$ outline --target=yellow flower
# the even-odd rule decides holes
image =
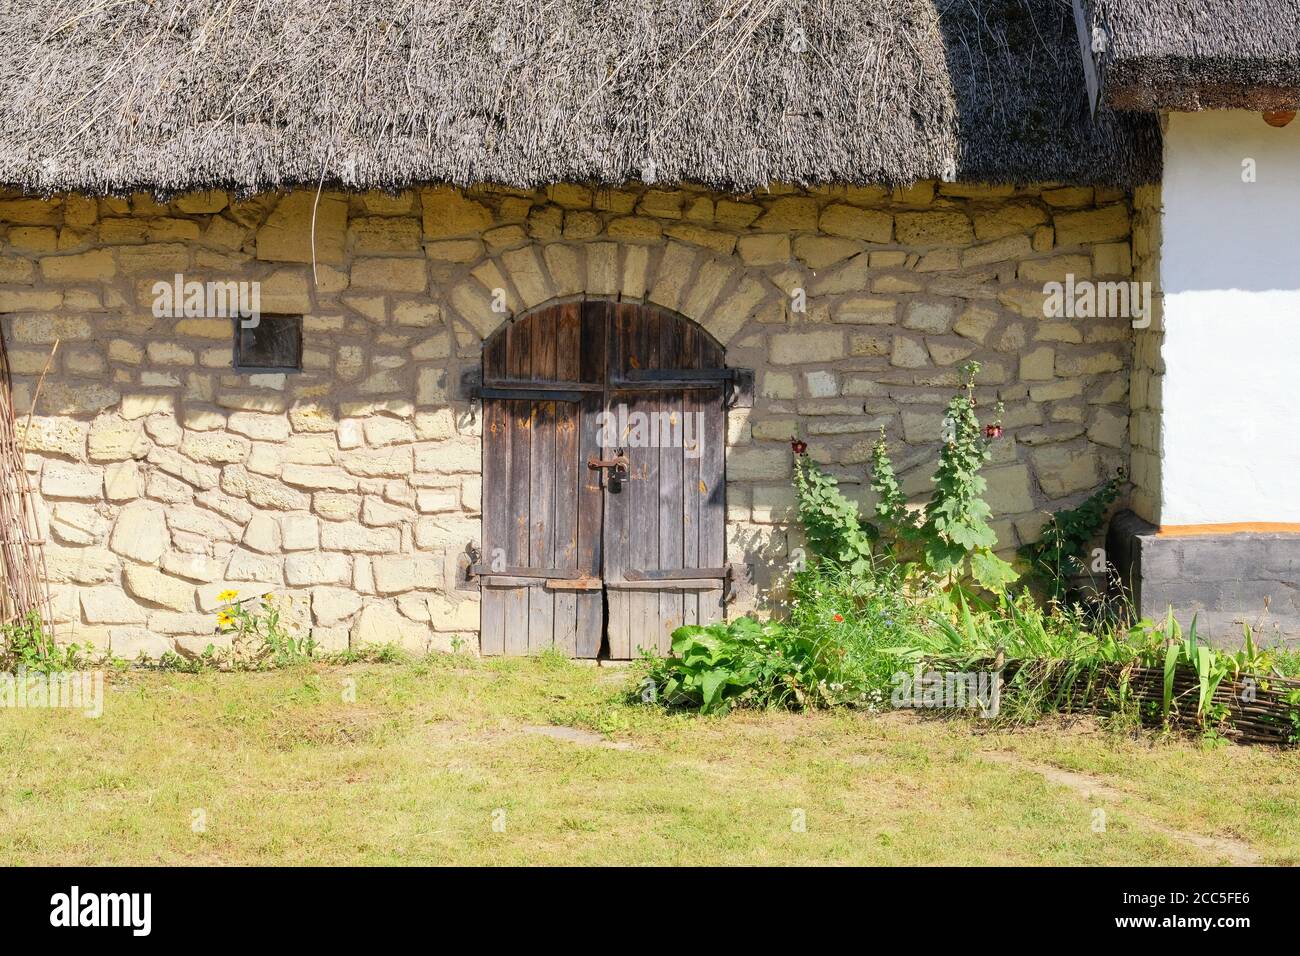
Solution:
[[[227,610],[221,610],[217,616],[217,622],[220,627],[226,627],[231,626],[234,622],[234,616]]]
[[[221,602],[229,602],[235,600],[238,596],[239,591],[228,589],[221,592],[217,595],[217,600]]]

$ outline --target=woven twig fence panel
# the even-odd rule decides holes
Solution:
[[[1200,683],[1196,670],[1181,664],[1174,672],[1169,715],[1163,713],[1164,675],[1163,668],[1114,663],[1090,667],[1077,666],[1068,660],[1044,659],[1027,661],[1009,660],[1002,669],[1004,702],[1008,693],[1031,693],[1053,709],[1064,713],[1111,713],[1123,706],[1135,707],[1143,725],[1170,727],[1199,734],[1212,730],[1227,740],[1242,744],[1296,746],[1300,741],[1300,680],[1268,675],[1245,675],[1221,680],[1203,710],[1199,713]],[[927,666],[941,670],[995,670],[993,659],[965,660],[943,657],[926,659]]]
[[[16,422],[11,385],[11,376],[4,336],[0,328],[0,466],[0,589],[0,621],[7,623],[23,619],[35,611],[47,625],[50,621],[50,605],[42,543],[39,536],[32,490],[25,464],[25,443],[20,437]]]
[[[1168,724],[1191,731],[1214,730],[1227,739],[1244,744],[1295,746],[1300,729],[1295,722],[1300,711],[1300,680],[1271,676],[1241,676],[1235,679],[1225,678],[1215,689],[1202,714],[1198,714],[1200,682],[1194,669],[1179,665],[1174,675]],[[1163,725],[1164,673],[1163,668],[1116,664],[1106,665],[1072,676],[1062,662],[1023,662],[1017,667],[1009,662],[1005,673],[1008,681],[1015,670],[1027,670],[1025,681],[1041,681],[1044,692],[1062,711],[1113,711],[1123,699],[1136,703],[1143,724]]]

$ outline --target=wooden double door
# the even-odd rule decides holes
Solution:
[[[628,659],[646,647],[668,652],[671,631],[684,623],[710,623],[722,618],[725,595],[725,399],[729,386],[720,345],[683,316],[649,306],[603,300],[550,305],[515,319],[485,346],[482,378],[484,471],[482,557],[475,570],[482,594],[481,648],[484,655],[525,654],[553,646],[574,657]]]

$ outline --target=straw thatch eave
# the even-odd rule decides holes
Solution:
[[[1300,107],[1300,0],[1090,0],[1089,17],[1106,31],[1107,47],[1101,57],[1106,103],[1117,109],[1149,111],[1219,109],[1284,110]]]
[[[739,192],[773,183],[900,183],[942,177],[995,182],[1055,181],[1129,186],[1159,177],[1159,134],[1153,118],[1102,113],[1089,119],[1076,37],[1068,0],[555,0],[545,4],[515,0],[214,0],[0,0],[0,182],[35,191],[174,191],[215,186],[243,191],[300,184],[390,188],[421,182],[531,186],[558,181],[691,181]]]

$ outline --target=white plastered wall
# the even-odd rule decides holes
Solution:
[[[1268,126],[1258,114],[1238,110],[1170,114],[1165,135],[1164,210],[1161,279],[1164,292],[1162,526],[1257,522],[1300,523],[1300,119],[1281,129]],[[1243,171],[1253,164],[1254,182],[1243,180]]]

